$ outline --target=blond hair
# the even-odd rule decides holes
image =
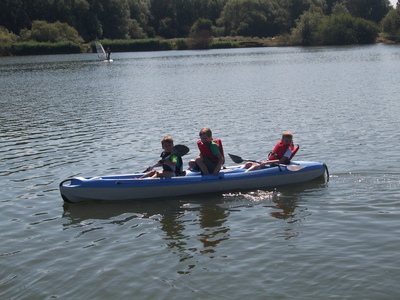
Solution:
[[[282,139],[286,137],[288,137],[293,138],[293,134],[289,131],[284,131],[282,134]]]
[[[210,128],[204,127],[206,128],[202,128],[199,133],[199,137],[200,136],[204,134],[208,136],[208,137],[212,137],[212,132]]]
[[[174,141],[173,143],[173,138],[169,136],[165,136],[165,138],[164,136],[161,142],[162,145],[164,145],[164,143],[169,143],[173,145]]]

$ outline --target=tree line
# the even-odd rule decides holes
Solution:
[[[379,31],[378,25],[385,21],[382,27],[389,33],[396,35],[399,31],[400,17],[399,4],[395,10],[388,0],[67,0],[0,0],[0,39],[3,43],[30,40],[46,42],[57,42],[57,40],[69,40],[79,43],[91,41],[95,39],[128,39],[163,38],[168,39],[189,37],[192,33],[194,24],[200,20],[207,20],[211,26],[209,30],[212,36],[217,37],[223,36],[272,37],[283,35],[291,36],[291,42],[305,45],[312,44],[368,42],[371,38],[366,37]],[[338,34],[341,30],[353,32],[341,38]],[[331,35],[328,40],[324,37],[327,33]]]

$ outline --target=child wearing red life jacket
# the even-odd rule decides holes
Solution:
[[[201,128],[199,135],[200,139],[197,143],[200,151],[200,155],[194,160],[189,160],[189,167],[195,170],[201,170],[202,175],[208,175],[211,173],[215,175],[218,175],[223,164],[224,164],[224,160],[222,144],[220,140],[213,140],[212,135],[212,131],[208,128]]]
[[[267,164],[269,165],[274,163],[283,164],[289,164],[292,157],[295,155],[299,148],[299,146],[295,147],[293,143],[293,134],[289,131],[284,131],[282,134],[282,138],[276,145],[271,153],[270,153],[267,161],[262,161],[259,163],[254,163],[248,162],[242,167],[249,170],[246,171],[258,170],[256,169],[265,168]]]
[[[293,136],[291,132],[289,131],[284,131],[282,134],[282,139],[276,145],[273,150],[270,154],[268,159],[271,160],[279,160],[278,162],[282,164],[286,164],[290,163],[291,158],[295,155],[299,148],[299,146],[295,147],[293,143]]]

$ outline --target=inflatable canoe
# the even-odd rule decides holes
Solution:
[[[218,176],[212,175],[201,175],[200,172],[186,171],[186,175],[172,178],[149,178],[139,179],[143,174],[112,175],[95,177],[76,177],[63,180],[59,185],[59,187],[63,200],[67,202],[75,202],[103,200],[107,201],[118,200],[137,200],[141,199],[170,197],[196,194],[226,192],[246,190],[267,188],[285,185],[301,183],[325,176],[325,172],[328,172],[326,165],[320,162],[296,161],[298,162],[292,162],[288,165],[280,165],[258,170],[247,172],[239,166],[228,167],[222,170]]]

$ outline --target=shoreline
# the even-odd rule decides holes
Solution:
[[[193,47],[191,38],[172,39],[168,40],[162,39],[130,40],[102,40],[103,46],[111,48],[113,52],[128,52],[151,51],[180,50],[200,50],[217,49],[240,48],[275,47],[296,47],[301,46],[290,43],[287,37],[283,36],[264,38],[249,38],[237,36],[238,37],[222,37],[212,38],[212,41],[209,40],[205,47]],[[96,53],[94,42],[81,44],[73,44],[75,47],[61,47],[57,48],[57,44],[32,42],[24,44],[21,51],[15,51],[21,44],[16,43],[11,45],[9,55],[0,55],[0,57],[15,56],[39,55],[60,54]],[[375,43],[394,44],[398,44],[400,41],[393,38],[387,37],[380,35],[375,41]],[[312,46],[302,46],[304,47],[314,47]],[[88,50],[90,47],[90,53]]]

